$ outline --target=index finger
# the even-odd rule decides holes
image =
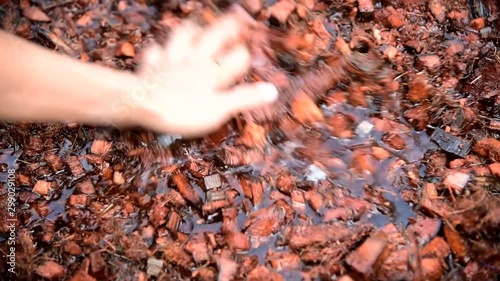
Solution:
[[[229,13],[223,16],[217,21],[207,28],[200,39],[197,51],[197,55],[203,58],[213,58],[224,48],[231,43],[237,42],[243,30],[253,24],[254,22],[250,15],[240,7],[236,6],[231,9]]]

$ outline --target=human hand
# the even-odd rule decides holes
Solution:
[[[239,35],[248,25],[247,21],[237,13],[231,13],[221,18],[210,26],[204,29],[192,22],[185,22],[175,29],[166,48],[155,45],[144,53],[144,61],[139,72],[138,86],[129,94],[137,101],[137,121],[143,126],[161,132],[181,135],[185,137],[196,137],[212,132],[240,111],[252,109],[273,102],[278,96],[277,89],[270,83],[261,83],[243,84],[232,87],[237,82],[249,71],[251,58],[248,50],[243,43],[239,42]]]

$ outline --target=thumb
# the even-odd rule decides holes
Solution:
[[[225,109],[229,113],[233,114],[238,112],[256,108],[264,105],[273,103],[278,97],[278,90],[273,84],[260,82],[258,83],[240,85],[220,95],[219,94],[221,107]]]

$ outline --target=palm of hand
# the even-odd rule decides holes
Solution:
[[[200,136],[215,130],[223,123],[240,111],[254,108],[274,101],[277,97],[277,90],[273,85],[266,83],[243,84],[235,87],[230,87],[248,72],[250,65],[250,55],[246,47],[237,41],[240,32],[245,26],[237,15],[230,14],[205,30],[190,22],[186,22],[174,31],[169,44],[166,48],[154,45],[145,53],[144,62],[139,72],[139,85],[132,95],[134,100],[139,103],[144,113],[145,126],[157,131],[179,134],[185,136]]]

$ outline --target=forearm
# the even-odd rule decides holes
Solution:
[[[0,30],[0,45],[3,49],[0,53],[0,119],[7,121],[52,121],[57,122],[70,121],[95,124],[102,123],[113,123],[119,125],[129,125],[135,119],[130,113],[119,110],[117,106],[128,102],[130,93],[135,85],[135,76],[131,73],[117,71],[89,63],[84,63],[48,50]]]

